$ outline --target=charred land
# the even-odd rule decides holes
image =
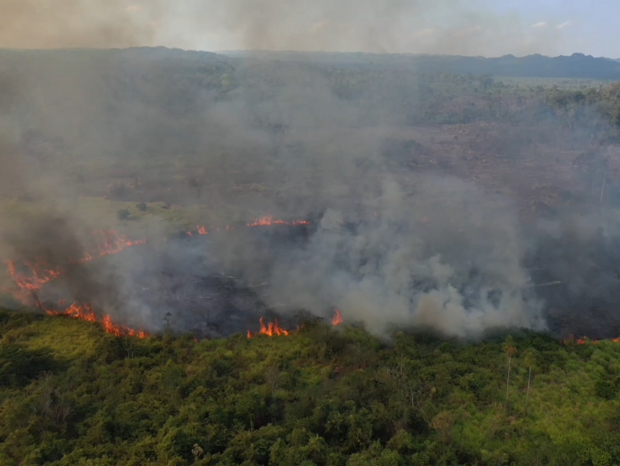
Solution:
[[[481,59],[468,57],[282,52],[207,53],[159,48],[122,49],[0,50],[0,260],[0,377],[0,464],[184,464],[309,465],[492,464],[617,464],[620,460],[619,393],[620,311],[620,80],[620,63],[586,56]]]

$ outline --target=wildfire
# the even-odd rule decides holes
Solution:
[[[15,296],[26,304],[33,292],[39,289],[46,283],[62,275],[67,271],[59,267],[55,268],[51,267],[46,261],[40,260],[37,264],[27,261],[23,261],[19,271],[13,261],[7,261],[7,267],[11,276],[18,288],[17,290],[11,290]],[[65,315],[73,318],[95,322],[99,321],[106,332],[116,335],[132,335],[142,338],[146,337],[148,333],[113,323],[109,315],[105,315],[99,320],[90,305],[74,303],[60,311],[45,308],[36,298],[37,305],[49,315]],[[105,255],[117,253],[129,246],[145,243],[145,239],[133,241],[113,230],[96,230],[94,234],[96,238],[97,248],[96,252],[91,253],[87,252],[84,257],[69,262],[73,263],[83,263]],[[64,304],[64,300],[60,300],[60,305]],[[29,270],[29,274],[25,273],[25,269]]]
[[[121,251],[126,247],[145,243],[147,240],[141,240],[131,241],[124,235],[120,234],[113,230],[97,230],[93,233],[98,237],[98,241],[97,248],[98,246],[99,257],[109,254],[113,254]],[[92,259],[91,256],[88,260]]]
[[[590,342],[588,343],[596,344],[600,341],[606,341],[604,340],[599,340],[595,339],[591,340],[586,340],[586,337],[575,339],[574,335],[570,334],[568,339],[563,340],[564,345],[570,343],[568,342],[573,342],[577,344],[584,344]],[[611,338],[607,340],[609,341],[616,342],[620,342],[620,337],[615,337],[617,338]]]
[[[100,319],[98,319],[93,309],[87,304],[81,305],[77,303],[73,303],[64,310],[60,311],[45,308],[41,304],[41,308],[49,315],[63,315],[74,318],[94,322],[99,322],[104,330],[109,333],[119,336],[123,335],[136,336],[140,338],[144,338],[148,336],[148,333],[140,330],[136,330],[131,328],[113,323],[109,315],[105,315]]]
[[[104,330],[109,333],[119,336],[123,335],[136,336],[139,338],[144,338],[150,335],[146,332],[141,330],[137,330],[124,326],[113,323],[109,315],[104,315],[100,322]]]
[[[36,264],[25,260],[18,267],[15,262],[10,260],[6,262],[10,274],[18,289],[10,291],[19,299],[26,304],[33,292],[39,289],[46,283],[64,274],[66,270],[60,267],[54,268],[41,259]],[[100,322],[105,331],[117,335],[133,335],[142,338],[147,337],[148,333],[113,323],[110,316],[105,315],[99,320],[89,304],[82,304],[74,303],[60,311],[44,308],[37,300],[38,306],[51,315],[63,315],[83,320]],[[68,263],[76,264],[88,262],[98,257],[119,252],[127,247],[145,243],[147,240],[131,240],[113,230],[97,230],[93,232],[96,240],[96,251],[86,252],[83,257],[71,260]],[[308,224],[310,222],[303,220],[289,221],[274,219],[272,215],[266,215],[247,224],[248,226],[271,225],[275,224],[296,225]],[[262,316],[260,320],[261,326],[260,333],[270,335],[289,335],[290,332],[280,327],[277,320],[265,326]],[[208,232],[205,226],[196,226],[196,233],[207,236]],[[249,329],[247,333],[249,339],[252,335]],[[187,231],[188,235],[192,235],[192,231]],[[229,230],[228,224],[225,230]],[[221,231],[218,226],[217,231]]]
[[[50,315],[64,315],[75,318],[83,320],[92,321],[92,322],[97,321],[96,315],[90,306],[86,304],[82,306],[77,303],[73,303],[63,311],[57,311],[49,309],[43,308],[44,311]]]
[[[264,323],[264,319],[262,316],[260,319],[260,330],[254,334],[249,330],[247,330],[247,338],[252,338],[253,335],[263,334],[267,335],[271,337],[275,335],[289,335],[294,332],[286,330],[279,326],[277,318],[274,322],[269,322],[266,326]],[[343,322],[340,312],[337,308],[334,315],[332,321],[332,325],[337,325]],[[296,330],[298,331],[302,326],[298,326]]]
[[[61,275],[62,271],[59,269],[47,268],[50,266],[44,263],[39,265],[26,261],[23,262],[24,266],[30,270],[32,276],[27,276],[23,273],[16,270],[15,263],[9,260],[7,264],[8,269],[11,276],[20,289],[34,290],[39,289],[42,285],[55,278]]]
[[[286,221],[279,219],[274,219],[272,215],[267,215],[254,220],[246,225],[250,227],[256,226],[271,225],[277,224],[294,225],[298,225],[307,224],[310,222],[303,220]]]
[[[253,220],[246,224],[249,227],[272,225],[278,224],[289,225],[300,225],[309,224],[309,222],[305,220],[299,220],[287,221],[280,219],[274,219],[272,215],[266,215],[257,219]],[[209,234],[209,231],[205,226],[196,225],[196,231],[191,230],[186,232],[188,236],[193,236],[194,233],[205,235]],[[214,227],[210,229],[212,231],[220,232],[224,230],[228,231],[234,228],[229,225],[224,226],[226,227]]]
[[[270,322],[265,326],[262,316],[260,319],[260,331],[255,334],[264,334],[269,336],[280,335],[289,335],[290,332],[280,327],[276,318],[274,322]],[[247,333],[247,337],[250,338],[254,335],[248,330]]]
[[[23,267],[20,269],[29,269],[29,276],[16,268],[15,262],[8,260],[7,267],[12,278],[19,288],[23,290],[36,290],[51,280],[59,277],[66,271],[59,267],[53,268],[45,260],[39,260],[37,264],[29,261],[22,261]],[[98,230],[93,233],[97,239],[97,257],[119,252],[126,247],[147,242],[143,240],[130,241],[127,237],[112,230]],[[82,263],[90,261],[94,258],[93,254],[87,252],[84,257],[69,262],[74,263]]]

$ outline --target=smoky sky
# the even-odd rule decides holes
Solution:
[[[141,1],[137,0],[60,0],[52,2],[41,0],[0,0],[0,48],[66,48],[95,47],[99,48],[161,45],[189,49],[214,50],[252,50],[259,49],[313,51],[357,51],[377,53],[434,53],[495,56],[511,53],[517,55],[536,53],[555,54],[566,30],[554,28],[533,28],[515,10],[497,11],[487,0],[439,0],[431,2],[419,0],[345,0],[308,2],[299,0],[178,0]]]

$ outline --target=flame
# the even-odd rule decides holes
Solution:
[[[272,215],[266,215],[257,219],[253,220],[246,224],[249,227],[271,225],[277,224],[290,225],[300,225],[309,224],[309,222],[305,220],[299,220],[287,221],[280,219],[274,219]],[[196,225],[196,232],[201,235],[207,235],[208,231],[205,226]],[[216,226],[211,229],[218,232],[224,230],[224,227]],[[234,228],[230,226],[230,225],[226,225],[225,227],[226,232]],[[187,231],[188,236],[193,236],[193,231]]]
[[[562,340],[565,345],[569,343],[569,342],[573,342],[577,344],[582,344],[589,343],[596,344],[600,341],[606,341],[604,340],[600,340],[594,339],[590,340],[586,340],[587,337],[584,337],[576,339],[575,338],[573,334],[570,334],[568,338],[569,339]],[[620,337],[615,337],[617,338],[611,338],[607,340],[609,341],[616,342],[620,342]]]
[[[109,315],[104,315],[101,321],[100,321],[103,328],[106,332],[111,333],[117,336],[126,335],[132,336],[136,336],[139,338],[144,338],[148,336],[148,333],[140,330],[136,330],[131,328],[113,323]]]
[[[278,320],[276,319],[272,322],[270,322],[265,325],[263,316],[260,319],[260,330],[254,334],[249,330],[246,331],[247,338],[251,338],[255,335],[262,334],[267,335],[271,337],[275,335],[289,335],[298,332],[302,326],[300,325],[293,331],[286,330],[279,326]],[[335,314],[332,320],[332,325],[337,325],[343,322],[339,309],[335,309]]]
[[[74,318],[93,322],[99,321],[106,332],[116,335],[132,335],[141,338],[147,337],[148,333],[113,323],[110,316],[105,315],[99,320],[90,305],[74,303],[60,311],[46,308],[38,301],[34,292],[39,289],[46,283],[62,275],[67,271],[59,267],[53,269],[45,260],[39,260],[37,264],[24,260],[18,270],[14,261],[8,260],[7,267],[9,272],[18,289],[10,290],[16,297],[26,304],[34,295],[37,306],[50,315],[64,315]],[[145,239],[133,241],[113,230],[96,230],[94,233],[98,247],[96,253],[86,253],[84,257],[69,262],[74,263],[83,263],[105,255],[117,253],[129,246],[145,243]],[[60,305],[64,305],[65,300],[59,300]],[[29,275],[23,270],[29,270]]]
[[[12,278],[19,288],[23,290],[36,290],[42,287],[47,282],[60,276],[67,271],[59,267],[53,269],[45,260],[41,260],[37,263],[23,260],[21,269],[29,269],[29,276],[17,269],[14,261],[8,260],[7,267]],[[119,252],[126,247],[145,243],[147,240],[142,240],[130,241],[126,236],[119,234],[113,230],[96,230],[94,233],[97,238],[97,257]],[[87,252],[84,257],[71,261],[73,263],[82,263],[90,261],[95,258],[91,253]]]
[[[99,257],[109,254],[113,254],[121,251],[126,247],[145,243],[147,240],[141,240],[131,241],[124,235],[120,234],[113,230],[97,230],[93,233],[100,238],[98,238],[98,245]]]
[[[37,290],[49,281],[59,277],[66,271],[59,267],[53,268],[45,261],[40,259],[38,263],[23,260],[20,269],[29,269],[29,275],[17,269],[14,261],[8,260],[7,267],[12,279],[21,290]],[[98,257],[116,253],[122,251],[125,247],[145,243],[146,240],[129,241],[126,236],[119,234],[113,230],[98,230],[93,233],[100,237],[97,241],[97,245]],[[93,255],[87,252],[85,256],[70,262],[78,264],[93,260]]]
[[[82,306],[77,303],[73,303],[63,311],[58,311],[50,309],[44,308],[42,305],[43,310],[50,315],[64,315],[75,318],[92,322],[97,321],[96,316],[94,312],[91,307],[87,304]]]
[[[303,220],[286,221],[279,219],[274,219],[272,215],[267,215],[254,220],[247,224],[248,227],[258,226],[278,224],[293,225],[298,225],[307,224],[310,222]]]
[[[11,276],[20,289],[34,290],[39,289],[42,285],[55,278],[61,275],[62,271],[60,269],[46,268],[50,266],[45,263],[35,264],[28,261],[23,261],[24,267],[29,269],[31,276],[29,276],[17,270],[14,262],[9,260],[7,263],[7,267]]]
[[[270,322],[266,325],[264,324],[263,317],[260,317],[260,331],[255,334],[263,334],[267,335],[271,337],[275,335],[288,335],[291,333],[279,326],[277,318],[274,322]],[[250,338],[254,335],[248,330],[247,333],[247,337]]]
[[[105,315],[100,319],[98,319],[92,307],[88,304],[79,305],[76,301],[64,310],[58,311],[40,306],[48,315],[63,315],[77,319],[100,323],[104,331],[119,336],[125,335],[130,336],[135,336],[139,338],[144,338],[148,336],[148,333],[140,330],[136,330],[131,328],[113,323],[109,315]]]

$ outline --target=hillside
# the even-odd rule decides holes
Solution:
[[[334,327],[308,322],[297,334],[277,337],[236,335],[227,339],[194,341],[191,336],[156,335],[142,339],[106,335],[97,323],[3,311],[0,315],[0,463],[4,465],[190,465],[294,465],[367,466],[487,464],[611,465],[620,462],[620,409],[617,397],[620,380],[620,343],[609,341],[577,343],[556,341],[542,334],[513,331],[513,337],[489,334],[484,342],[474,343],[441,340],[425,334],[398,333],[392,342],[380,342],[360,328],[344,324]],[[511,346],[516,350],[510,364],[510,384],[506,392],[507,355]],[[527,390],[530,367],[531,377],[529,396]]]
[[[620,63],[616,60],[610,60],[606,58],[599,58],[578,53],[568,56],[549,57],[537,54],[523,57],[517,57],[510,55],[494,58],[439,55],[388,54],[318,52],[285,52],[253,51],[251,52],[224,52],[231,57],[249,57],[290,61],[320,63],[324,65],[373,69],[415,69],[427,72],[437,72],[461,74],[487,74],[503,76],[525,77],[584,78],[607,80],[620,79]]]

